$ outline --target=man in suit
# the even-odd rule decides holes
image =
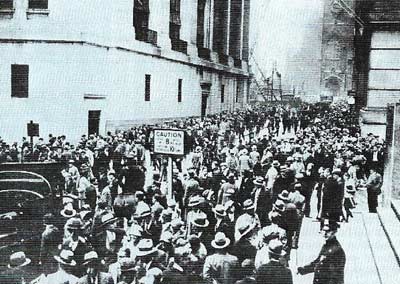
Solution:
[[[378,196],[381,192],[382,182],[382,176],[377,172],[376,167],[372,166],[370,169],[370,174],[367,181],[366,185],[368,197],[368,202],[369,212],[373,213],[377,213],[378,201]]]
[[[256,283],[259,284],[269,283],[270,284],[292,284],[293,282],[292,275],[291,271],[282,264],[281,264],[280,260],[285,254],[283,250],[283,244],[279,240],[275,239],[269,242],[268,248],[268,252],[270,260],[269,263],[262,265],[258,270],[256,274]]]
[[[204,264],[203,271],[203,278],[211,282],[214,281],[218,283],[229,284],[234,284],[238,278],[237,272],[239,268],[238,258],[228,253],[227,249],[230,244],[230,239],[226,238],[225,234],[221,232],[217,232],[214,239],[211,244],[215,251],[215,253],[207,257]]]
[[[68,250],[62,250],[59,255],[60,256],[54,256],[55,260],[58,262],[59,266],[57,272],[47,275],[45,284],[46,283],[59,284],[73,284],[77,282],[78,278],[78,277],[74,276],[73,273],[73,269],[76,265],[75,259],[74,261],[73,259],[74,255],[72,251]]]
[[[99,269],[100,263],[99,257],[95,251],[91,251],[87,253],[86,253],[84,257],[84,262],[83,264],[86,268],[86,275],[82,276],[76,283],[77,284],[114,284],[112,277],[109,273],[102,272],[101,273]]]
[[[346,259],[345,253],[337,239],[335,235],[339,226],[334,220],[325,220],[324,225],[322,229],[324,232],[324,237],[326,241],[321,250],[318,257],[314,261],[307,265],[302,267],[298,267],[298,273],[302,275],[314,272],[314,284],[320,283],[339,284],[344,284],[344,271]]]

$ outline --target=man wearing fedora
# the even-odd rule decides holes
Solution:
[[[256,276],[256,283],[259,284],[269,283],[274,284],[293,284],[293,279],[291,271],[281,263],[281,259],[285,254],[283,248],[283,244],[279,240],[275,239],[269,242],[268,249],[268,253],[270,260],[267,264],[263,264],[257,271]]]
[[[237,201],[238,193],[238,189],[235,183],[236,183],[235,175],[233,173],[229,173],[228,177],[228,181],[222,184],[220,190],[218,194],[218,203],[221,203],[223,206],[229,200]]]
[[[79,279],[76,283],[77,284],[114,284],[112,277],[109,273],[103,272],[100,271],[101,266],[101,262],[99,257],[97,253],[94,251],[90,251],[85,254],[84,259],[83,265],[86,269],[86,274],[80,278]]]
[[[202,212],[199,212],[192,220],[190,226],[190,235],[196,235],[205,246],[207,250],[207,252],[211,252],[212,250],[211,241],[213,238],[214,233],[211,226],[211,229],[210,227],[210,223],[208,219],[206,214]]]
[[[269,213],[272,208],[272,195],[271,190],[265,187],[264,183],[264,179],[261,177],[257,177],[254,182],[254,201],[255,211],[259,219],[261,226],[263,227],[269,224],[268,215],[268,211]]]
[[[76,265],[76,261],[73,259],[74,255],[72,251],[68,250],[61,250],[59,254],[54,257],[58,264],[58,270],[54,273],[47,275],[45,283],[60,284],[72,284],[76,283],[79,278],[74,275],[74,269]]]
[[[32,274],[33,276],[31,265],[31,259],[26,256],[24,252],[20,251],[21,252],[16,252],[10,255],[9,260],[7,267],[0,275],[0,283],[11,284],[23,284],[28,283],[33,279]]]
[[[135,268],[136,266],[134,261],[128,258],[125,258],[120,261],[120,274],[117,281],[114,280],[114,284],[135,284],[136,276],[136,272]]]
[[[257,252],[254,262],[255,268],[259,269],[260,266],[269,262],[268,245],[273,240],[279,240],[284,246],[284,250],[287,243],[286,231],[278,226],[279,220],[279,213],[271,211],[269,214],[269,218],[271,222],[271,225],[264,227],[259,233],[260,238],[261,238],[259,246],[261,247]]]
[[[255,207],[254,202],[250,199],[246,199],[248,200],[244,201],[241,207],[242,214],[238,217],[235,223],[235,231],[234,229],[235,235],[235,239],[238,239],[239,232],[238,231],[238,226],[244,222],[249,222],[253,224],[254,223],[256,227],[261,227],[260,219],[255,211]]]
[[[138,244],[137,249],[138,249],[136,257],[136,262],[137,280],[150,274],[153,275],[161,276],[163,265],[157,261],[157,257],[158,249],[153,245],[153,241],[150,239],[142,239]]]
[[[214,238],[211,242],[211,246],[214,248],[215,253],[206,257],[203,269],[203,277],[208,281],[214,281],[221,284],[234,284],[239,278],[238,272],[240,268],[240,265],[237,257],[232,255],[228,253],[227,249],[230,244],[230,239],[227,238],[223,232],[216,233]]]
[[[344,271],[346,260],[345,252],[336,238],[336,233],[339,227],[338,223],[334,220],[325,219],[322,229],[324,233],[325,242],[317,258],[309,264],[302,267],[298,267],[298,273],[302,275],[314,272],[314,284],[321,283],[340,284],[344,284]]]
[[[242,218],[236,223],[235,232],[235,242],[232,253],[239,258],[239,263],[246,259],[254,259],[256,255],[257,251],[255,240],[255,234],[257,229],[257,225],[252,218]]]
[[[217,204],[213,209],[214,215],[216,219],[216,223],[214,227],[214,231],[217,232],[223,232],[228,238],[233,239],[234,237],[234,223],[229,220],[229,218],[227,218],[227,214],[226,210],[224,206],[220,204]]]
[[[84,255],[89,251],[91,246],[87,240],[83,237],[82,233],[82,229],[83,223],[80,218],[74,218],[70,218],[67,222],[64,227],[64,236],[62,245],[61,249],[69,250],[73,252],[74,258],[77,264],[76,269],[74,272],[76,276],[80,276],[83,272],[80,267],[84,260]]]

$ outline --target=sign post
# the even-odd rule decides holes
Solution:
[[[184,155],[184,130],[168,129],[154,129],[154,153],[168,156],[167,183],[168,181],[167,192],[167,196],[172,199],[173,198],[172,181],[173,164],[172,157],[178,157]]]

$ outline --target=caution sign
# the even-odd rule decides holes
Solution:
[[[184,155],[184,131],[180,130],[156,129],[154,132],[154,153],[158,154],[175,155]]]

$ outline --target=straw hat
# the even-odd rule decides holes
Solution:
[[[222,249],[228,247],[230,243],[230,239],[226,237],[224,233],[222,232],[217,232],[215,235],[214,240],[211,241],[211,245],[216,249]]]
[[[72,251],[68,250],[61,250],[60,254],[55,256],[54,257],[55,260],[60,263],[64,265],[71,266],[76,266],[76,261],[72,258],[74,257],[74,253]]]
[[[137,246],[137,248],[138,250],[136,255],[140,257],[140,256],[144,256],[149,255],[157,251],[157,250],[153,245],[153,241],[150,239],[143,239],[141,240],[140,240]]]
[[[202,212],[199,212],[195,217],[193,221],[192,219],[192,225],[193,225],[197,227],[204,228],[209,226],[209,221],[206,214]]]
[[[83,222],[80,220],[82,219],[76,218],[75,217],[73,218],[68,219],[65,225],[66,230],[67,229],[74,230],[78,230],[82,229],[83,225]]]
[[[9,261],[8,268],[14,268],[23,267],[31,263],[31,259],[27,258],[24,252],[20,251],[22,252],[16,252],[10,255]]]
[[[283,245],[279,240],[275,239],[273,240],[271,240],[268,245],[268,253],[269,253],[271,257],[275,257],[278,258],[285,255],[285,251],[283,249]]]
[[[281,200],[276,200],[276,201],[273,205],[273,209],[277,211],[278,212],[282,213],[285,209],[285,203]]]
[[[99,259],[98,255],[96,251],[90,251],[84,255],[84,260],[82,264],[83,266],[88,265],[93,263],[97,263],[99,260]]]
[[[218,217],[222,217],[222,218],[226,216],[227,215],[226,212],[225,207],[221,204],[217,204],[212,210]]]
[[[67,218],[71,218],[75,216],[76,216],[77,212],[73,207],[73,204],[71,203],[67,203],[61,211],[60,213],[63,217]]]
[[[243,204],[243,210],[247,211],[248,210],[254,210],[255,206],[252,200],[250,199],[248,199],[244,201]]]
[[[282,200],[284,202],[288,202],[289,200],[289,192],[287,190],[283,190],[278,196],[278,199]]]

